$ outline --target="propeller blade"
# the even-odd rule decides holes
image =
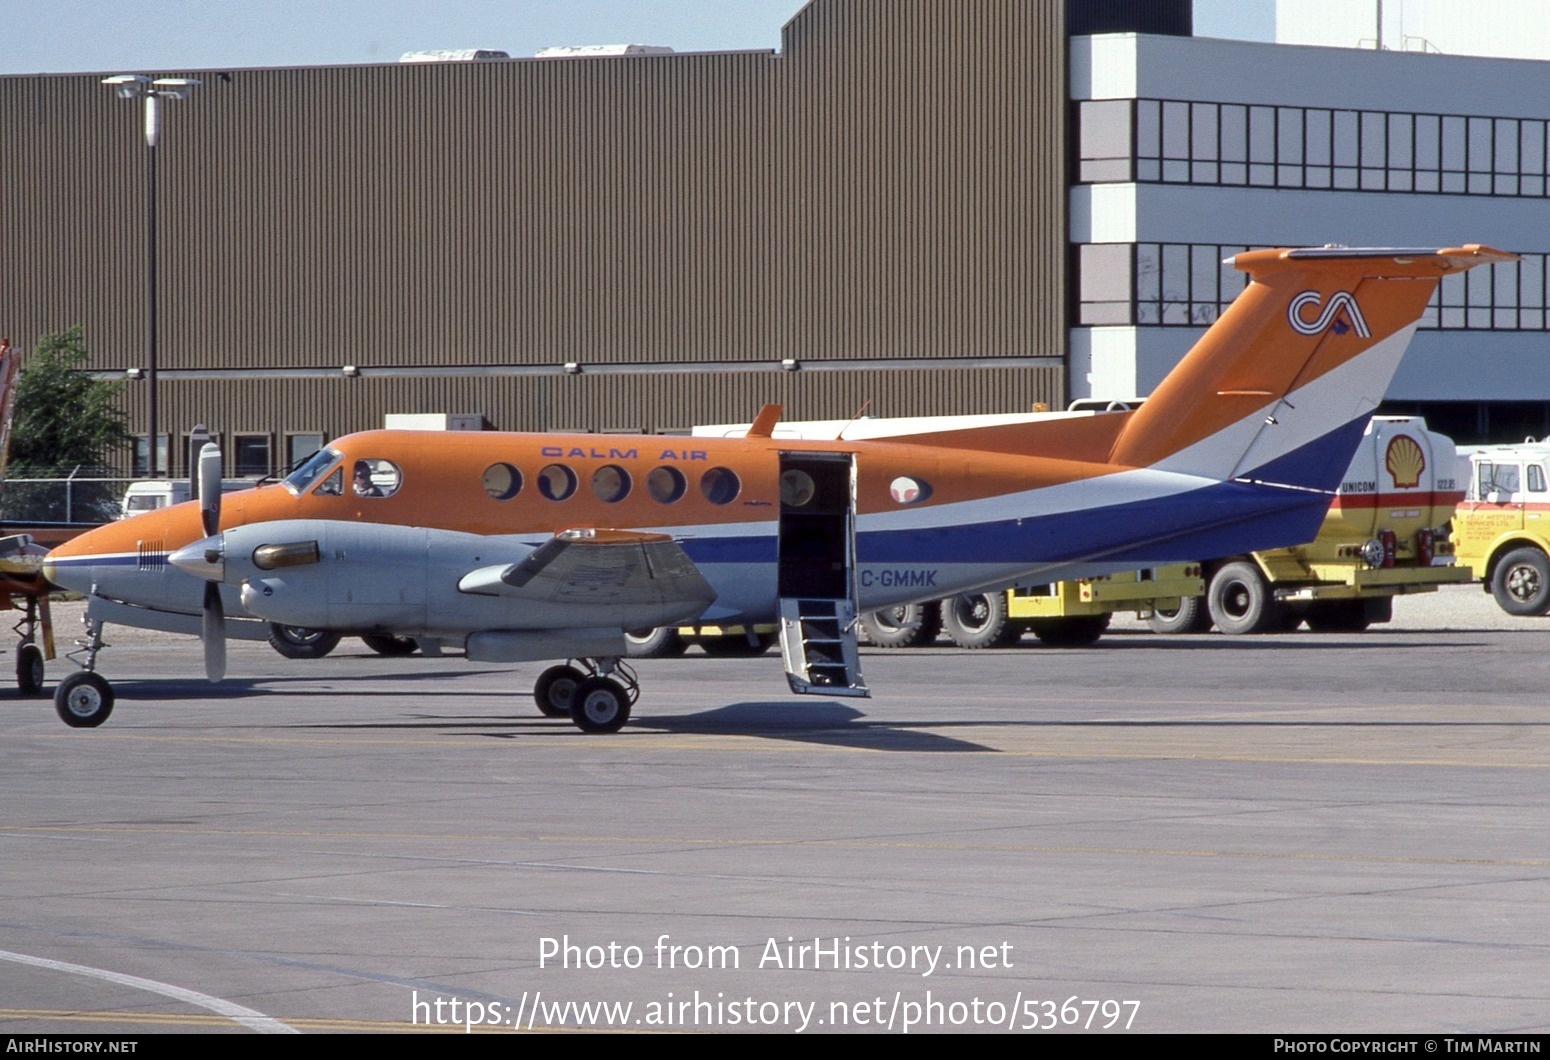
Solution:
[[[198,469],[199,459],[203,446],[213,440],[205,425],[201,423],[194,426],[188,436],[188,463],[190,486],[190,497],[197,500],[201,497]]]
[[[204,529],[207,536],[214,536],[219,530],[221,499],[222,462],[220,448],[213,443],[205,443],[200,450],[197,470],[198,478],[198,493]]]
[[[224,679],[226,667],[225,620],[219,585],[212,581],[205,584],[201,640],[203,641],[205,670],[208,679],[214,683]]]

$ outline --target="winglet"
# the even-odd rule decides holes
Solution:
[[[771,438],[775,427],[781,418],[784,408],[778,404],[765,404],[760,411],[750,426],[746,434],[746,438]]]

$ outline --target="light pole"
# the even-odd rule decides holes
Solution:
[[[151,477],[158,477],[162,472],[159,456],[157,402],[158,333],[157,314],[157,194],[155,157],[160,128],[160,100],[184,99],[191,88],[200,84],[199,80],[184,78],[153,78],[137,74],[125,74],[105,78],[102,83],[114,87],[120,99],[144,99],[144,129],[147,146],[147,330],[148,436],[147,459]]]

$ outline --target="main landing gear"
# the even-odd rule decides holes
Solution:
[[[102,623],[88,618],[86,622],[86,638],[77,641],[77,650],[68,654],[71,659],[82,656],[77,662],[83,669],[64,678],[56,688],[54,696],[55,710],[66,724],[75,728],[88,728],[100,726],[111,714],[114,704],[114,693],[108,681],[95,672],[96,656],[105,645],[101,637]]]
[[[18,689],[23,696],[35,696],[42,693],[45,681],[45,656],[37,641],[41,632],[52,656],[52,635],[47,596],[30,596],[26,598],[24,614],[13,628],[18,637],[16,652],[16,679]]]
[[[639,682],[634,670],[620,658],[574,659],[545,670],[535,683],[534,696],[539,710],[547,717],[569,717],[578,728],[587,733],[611,733],[619,731],[629,720],[631,710],[639,695]]]

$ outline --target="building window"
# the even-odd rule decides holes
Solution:
[[[148,436],[138,436],[135,440],[132,474],[136,477],[154,477],[170,473],[169,454],[170,437],[165,434],[159,434],[157,448],[157,470],[152,470],[150,466]]]
[[[1169,100],[1087,100],[1077,104],[1078,180],[1083,183],[1164,183],[1542,198],[1550,193],[1546,178],[1550,123],[1545,119],[1427,114]]]
[[[273,472],[271,454],[271,436],[267,434],[237,434],[234,440],[234,474],[238,477],[265,477]]]
[[[286,435],[286,465],[287,469],[299,467],[324,446],[325,436],[321,433],[291,433]]]
[[[1135,244],[1090,244],[1077,246],[1078,326],[1205,326],[1215,321],[1246,285],[1249,277],[1232,266],[1230,258],[1249,248],[1241,245],[1143,243]],[[1546,253],[1524,253],[1519,262],[1497,264],[1443,277],[1419,324],[1421,329],[1523,331],[1550,331],[1550,294]]]

